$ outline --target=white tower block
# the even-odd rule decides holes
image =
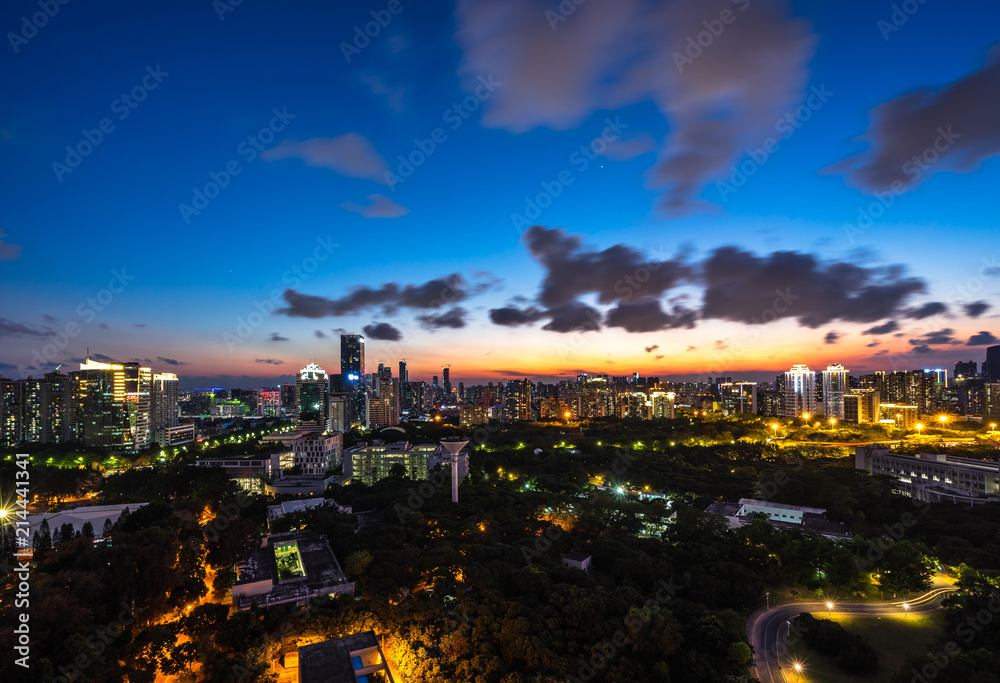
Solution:
[[[468,444],[468,440],[460,437],[442,439],[440,443],[448,450],[451,455],[452,469],[452,499],[456,504],[458,501],[459,471],[458,460],[459,452]]]

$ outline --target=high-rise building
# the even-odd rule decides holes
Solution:
[[[782,414],[786,417],[799,417],[805,413],[815,414],[815,374],[806,365],[798,364],[792,367],[790,371],[784,373],[784,399],[782,405]]]
[[[329,416],[329,380],[325,371],[315,363],[310,363],[299,371],[296,378],[297,400],[297,424],[327,430]]]
[[[278,417],[281,413],[281,404],[280,389],[272,387],[265,387],[258,390],[257,415],[265,417]]]
[[[507,383],[506,404],[506,413],[509,420],[533,420],[532,401],[532,394],[533,386],[531,381],[527,379],[521,380],[512,380]]]
[[[333,432],[345,432],[349,430],[351,426],[350,417],[350,397],[348,393],[330,393],[330,401],[328,431]]]
[[[676,396],[674,392],[667,392],[655,391],[650,394],[652,409],[652,418],[664,418],[673,419],[675,416],[675,398]]]
[[[341,334],[341,364],[342,386],[350,394],[351,423],[364,428],[368,428],[368,386],[365,380],[365,358],[364,337],[360,335],[353,335]]]
[[[442,368],[444,401],[449,402],[451,401],[452,387],[450,379],[450,367],[447,366]]]
[[[839,364],[832,364],[822,372],[823,413],[828,418],[844,419],[844,397],[848,391],[849,379],[849,371]]]
[[[757,397],[757,382],[727,382],[719,385],[720,394],[723,410],[730,415],[742,413],[758,414]]]
[[[844,395],[843,400],[844,409],[843,420],[850,424],[873,424],[880,421],[880,397],[878,391],[874,389],[855,389]]]
[[[978,366],[975,361],[960,361],[955,363],[954,376],[954,380],[969,379],[979,377]]]
[[[995,345],[986,348],[986,359],[982,366],[983,376],[988,382],[1000,382],[1000,345]]]
[[[128,410],[126,404],[125,373],[122,365],[92,361],[88,357],[79,370],[70,374],[75,381],[73,408],[78,439],[88,448],[125,448],[130,446],[131,434]]]
[[[179,422],[178,402],[179,392],[179,381],[177,375],[173,373],[154,373],[152,379],[151,403],[152,407],[152,430],[157,430],[177,426]]]

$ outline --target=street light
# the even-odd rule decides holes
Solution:
[[[776,440],[777,434],[778,426],[775,422],[775,424],[772,424],[771,426],[774,431],[774,437]]]
[[[947,422],[948,418],[946,415],[941,415],[939,418],[939,420],[942,424]]]
[[[834,605],[831,601],[827,601],[826,605],[828,609],[828,616],[832,616],[832,610],[834,606]]]
[[[809,420],[811,416],[810,413],[807,412],[802,414],[802,418],[807,421]]]
[[[910,606],[908,603],[904,603],[903,602],[902,607],[904,611],[904,618],[908,617],[908,612],[910,608]]]
[[[796,673],[796,681],[798,681],[803,667],[800,663],[796,662],[797,663],[794,663],[793,667]]]
[[[996,423],[990,423],[990,431],[992,432],[996,431]]]
[[[837,420],[836,418],[830,418],[829,421],[831,428],[835,427]]]
[[[918,432],[918,435],[922,434],[922,430],[925,426],[921,423],[917,423],[915,426]]]

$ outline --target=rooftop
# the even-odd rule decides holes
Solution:
[[[358,656],[362,651],[380,647],[373,630],[364,632],[300,647],[298,653],[299,679],[300,683],[356,683],[359,679],[358,673],[365,668],[363,658]]]

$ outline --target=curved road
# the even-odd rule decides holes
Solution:
[[[748,635],[754,650],[754,667],[756,677],[763,683],[786,683],[785,670],[792,671],[785,642],[783,638],[789,628],[788,622],[803,612],[811,612],[818,618],[822,618],[822,613],[827,611],[826,602],[794,602],[756,613],[749,618],[747,625]],[[844,603],[835,603],[834,611],[840,614],[861,615],[897,615],[904,611],[903,604],[908,604],[910,612],[920,613],[931,612],[939,609],[939,601],[948,594],[956,591],[955,587],[941,587],[908,601],[887,601]],[[793,631],[790,642],[797,638]]]

